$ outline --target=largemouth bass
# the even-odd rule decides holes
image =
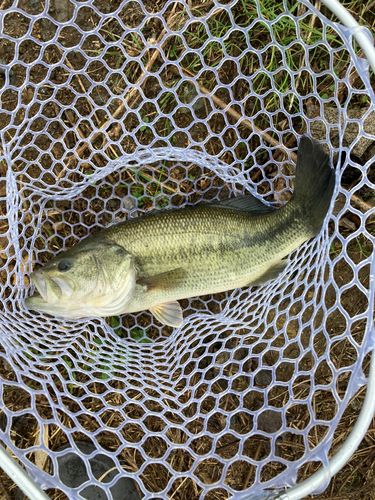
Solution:
[[[317,143],[304,135],[299,142],[294,195],[287,205],[279,209],[267,206],[250,194],[229,200],[179,209],[156,212],[109,227],[83,240],[69,251],[59,254],[45,266],[31,274],[31,280],[38,291],[25,302],[30,309],[68,318],[77,318],[93,316],[108,316],[150,310],[161,323],[177,327],[183,322],[182,310],[177,300],[225,291],[241,287],[260,284],[276,277],[287,264],[285,257],[307,240],[315,236],[320,230],[331,201],[334,188],[335,176],[328,157]]]

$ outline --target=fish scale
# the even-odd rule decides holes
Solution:
[[[329,158],[318,144],[305,136],[299,143],[294,194],[292,200],[284,207],[278,210],[267,206],[251,195],[243,196],[226,201],[179,209],[161,211],[112,226],[84,240],[64,254],[58,256],[31,277],[41,295],[26,299],[30,308],[69,317],[83,317],[89,315],[104,316],[136,312],[148,309],[164,324],[179,326],[183,320],[181,308],[177,300],[231,290],[235,288],[262,283],[277,276],[287,266],[283,258],[305,241],[319,233],[332,197],[335,175],[329,164]]]
[[[171,271],[168,289],[144,291],[140,287],[127,307],[127,312],[134,312],[164,302],[229,290],[250,284],[252,280],[260,276],[274,263],[279,261],[297,247],[310,236],[304,222],[298,220],[298,210],[291,205],[265,215],[252,215],[247,212],[225,208],[204,206],[163,212],[123,223],[103,231],[102,236],[119,244],[135,257],[140,275],[146,278]],[[173,270],[183,270],[182,276],[175,279]],[[149,235],[145,245],[145,234]]]

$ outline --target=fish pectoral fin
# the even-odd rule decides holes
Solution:
[[[271,267],[264,273],[255,280],[250,283],[253,286],[258,286],[263,284],[275,278],[287,267],[288,262],[287,258],[286,260],[281,260]]]
[[[267,205],[255,196],[251,194],[243,195],[237,197],[222,201],[215,201],[208,204],[214,206],[222,208],[229,208],[241,211],[251,212],[255,214],[265,214],[275,212],[277,209],[274,207]]]
[[[141,276],[137,278],[137,284],[146,287],[147,291],[157,289],[163,289],[170,288],[172,284],[175,287],[177,283],[184,280],[186,276],[186,271],[182,268],[177,268],[172,270],[155,275],[151,276]]]
[[[176,300],[172,302],[163,303],[152,307],[150,310],[157,320],[163,324],[174,327],[178,327],[182,325],[183,319],[182,309],[180,305]]]

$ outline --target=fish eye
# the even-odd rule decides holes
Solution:
[[[61,260],[58,264],[58,270],[63,272],[69,270],[72,266],[72,265],[71,261],[67,260]]]

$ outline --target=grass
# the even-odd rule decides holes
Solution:
[[[297,29],[290,17],[283,16],[282,2],[262,0],[257,10],[253,0],[239,0],[231,12],[238,27],[252,26],[245,36],[239,29],[231,32],[232,22],[225,10],[208,1],[189,3],[197,21],[184,28],[186,16],[181,5],[170,5],[163,17],[175,36],[167,35],[164,24],[155,18],[126,36],[120,21],[109,17],[103,24],[98,35],[88,34],[83,41],[83,51],[91,59],[101,55],[108,68],[94,60],[82,71],[82,57],[70,50],[67,66],[77,72],[70,86],[80,94],[80,100],[69,106],[50,103],[31,112],[42,111],[37,148],[48,150],[43,126],[61,120],[71,131],[63,136],[58,131],[50,150],[53,157],[61,159],[57,179],[75,181],[124,153],[132,153],[137,144],[128,134],[133,131],[139,144],[187,146],[192,139],[223,160],[247,159],[249,138],[254,149],[260,145],[258,135],[275,146],[274,157],[270,160],[268,150],[259,147],[256,158],[277,193],[286,187],[274,177],[277,171],[273,160],[282,161],[284,153],[271,129],[281,132],[287,148],[295,146],[295,138],[290,129],[299,135],[306,130],[306,122],[295,117],[289,122],[281,106],[292,116],[300,112],[300,103],[292,89],[294,84],[301,97],[305,114],[313,106],[315,97],[310,94],[314,83],[307,72],[300,72],[292,78],[283,66],[282,49],[287,67],[296,72],[306,62],[305,49],[297,40]],[[172,423],[179,423],[170,394],[165,393],[171,408],[164,416],[172,426],[167,438],[178,447],[168,455],[168,461],[179,474],[188,471],[194,462],[190,450],[203,456],[195,475],[208,484],[221,476],[222,462],[206,455],[216,446],[216,456],[231,460],[226,482],[238,490],[251,486],[255,468],[237,457],[239,442],[237,436],[251,425],[250,413],[262,407],[263,390],[269,382],[269,372],[265,369],[257,373],[254,388],[243,397],[245,411],[238,412],[239,394],[248,390],[249,379],[238,373],[238,361],[246,358],[256,337],[249,337],[241,348],[227,331],[221,331],[214,344],[204,333],[192,346],[190,361],[168,373],[169,382],[181,381],[176,388],[192,433],[201,434],[203,425],[190,398],[189,390],[201,401],[200,412],[208,414],[207,433],[186,446],[187,434]],[[124,218],[123,201],[128,200],[141,212],[163,207],[171,200],[173,207],[225,193],[223,183],[208,170],[192,165],[176,166],[171,162],[160,163],[113,174],[102,184],[88,187],[80,200],[53,203],[35,248],[40,261],[45,261],[64,244],[71,245],[94,229]],[[79,421],[83,429],[91,433],[106,426],[97,438],[103,447],[112,451],[120,448],[119,438],[110,430],[123,426],[122,435],[129,442],[140,442],[145,432],[137,423],[145,411],[137,402],[143,395],[133,387],[126,387],[118,375],[125,365],[133,366],[138,361],[124,354],[113,364],[104,355],[93,368],[92,360],[103,347],[103,338],[94,338],[91,352],[76,365],[70,350],[62,356],[58,374],[68,384],[63,403],[73,414],[77,409],[77,401],[84,396],[87,412],[98,412],[101,404],[96,395],[108,390],[105,400],[113,407],[121,407],[129,421],[118,411],[103,412],[99,423],[88,414]],[[375,498],[374,423],[353,458],[331,482],[326,492],[316,498],[336,499]],[[108,323],[121,342],[128,341],[147,351],[171,332],[149,327],[150,317],[108,317]],[[298,22],[302,41],[308,44],[312,69],[317,73],[327,70],[328,51],[321,43],[321,21],[309,14]],[[166,454],[167,444],[162,437],[163,423],[157,415],[161,411],[159,391],[150,391],[147,409],[153,414],[143,420],[150,434],[142,447],[148,456],[158,458]],[[12,423],[11,436],[20,447],[26,448],[35,444],[41,436],[34,420],[18,418]],[[314,92],[327,101],[335,97],[342,106],[347,102],[347,89],[328,74],[317,77]],[[302,348],[308,348],[312,333],[300,330],[295,318],[287,326],[288,343],[285,355],[292,363]],[[344,441],[356,418],[364,397],[363,388],[351,402],[334,436],[334,450]],[[279,355],[273,347],[285,346],[285,335],[275,337],[274,326],[265,331],[258,327],[265,339],[273,339],[272,345],[257,343],[256,350],[264,365],[272,367]],[[157,462],[143,469],[142,480],[156,494],[168,481],[168,471]],[[268,396],[277,409],[286,403],[285,383],[290,375],[290,362],[278,371],[278,383],[268,389]],[[200,487],[191,480],[181,476],[167,495],[172,499],[199,498]],[[374,5],[352,0],[343,3],[355,16],[374,31],[375,23]],[[369,257],[373,249],[372,242],[360,235],[346,247],[350,257],[356,264]],[[244,453],[256,461],[267,455],[270,444],[268,437],[257,435],[245,442]],[[292,460],[300,456],[302,443],[298,435],[281,436],[277,445],[282,456]],[[273,198],[259,168],[252,159],[246,161],[246,176],[255,183],[260,194]],[[2,399],[10,411],[17,411],[29,405],[27,393],[7,388]],[[119,459],[125,470],[136,472],[145,459],[130,446],[119,451]],[[342,245],[337,238],[330,248],[330,260],[338,261],[336,277],[342,283],[350,283],[350,271],[340,259]],[[38,177],[51,184],[50,159],[44,153],[23,177]],[[352,366],[353,346],[338,343],[332,354],[335,366]],[[134,4],[120,13],[121,22],[134,29],[142,23],[143,13]],[[366,301],[354,287],[343,298],[342,307],[348,311],[361,311]],[[323,392],[312,402],[323,419],[335,413],[335,402]],[[222,296],[194,300],[191,311],[220,311]],[[280,316],[267,318],[270,325],[274,318],[279,329],[286,323],[284,309],[297,319],[300,313],[296,299],[280,306]],[[54,450],[66,442],[66,436],[59,426],[47,425],[47,443]],[[333,339],[346,329],[345,317],[334,311],[327,319]],[[289,417],[296,429],[304,429],[309,409],[302,403]],[[325,387],[333,375],[329,364],[320,363],[314,370],[314,379]],[[39,101],[50,97],[55,84],[61,84],[61,74],[51,74],[49,85],[38,87]],[[349,238],[352,230],[358,226],[358,218],[349,210],[340,231],[343,238]],[[302,375],[293,389],[297,398],[305,399],[309,392],[309,378]],[[333,72],[341,78],[348,62],[345,54],[339,51],[334,56]],[[2,94],[2,108],[15,109],[18,95],[10,89]],[[63,56],[54,45],[42,54],[46,65],[54,64]],[[328,430],[322,425],[309,434],[309,445],[315,446]],[[220,500],[227,499],[226,490],[212,486],[206,498]],[[42,394],[37,394],[36,403],[39,414],[47,415],[50,408]],[[221,432],[226,423],[224,411],[230,413],[229,430],[215,445],[211,435]],[[353,327],[352,338],[360,344],[365,322],[358,321]],[[323,354],[325,340],[318,332],[313,340],[315,353]],[[3,475],[4,499],[14,495],[14,485]],[[0,372],[4,380],[16,380],[9,364],[3,363]],[[349,105],[366,107],[369,97],[358,93]],[[314,360],[308,353],[302,358],[300,369],[312,371]],[[261,473],[265,479],[276,475],[279,465],[273,462]],[[112,92],[108,113],[99,108],[109,99],[101,86],[105,82]],[[161,9],[161,0],[143,2],[149,13]],[[333,47],[339,48],[338,34],[328,27],[327,37]],[[305,7],[291,0],[288,4],[292,14],[303,14]],[[36,363],[43,350],[25,350],[24,355]],[[278,426],[277,411],[263,420],[263,425]],[[316,465],[308,464],[300,472],[299,480],[311,475]],[[338,393],[345,395],[348,374],[339,379]],[[5,29],[17,34],[17,19],[13,15]],[[62,158],[61,147],[76,151],[77,157]],[[67,428],[72,425],[69,415],[61,411],[58,416]],[[282,48],[272,45],[267,21],[272,21],[275,40]],[[60,89],[61,104],[69,102],[69,89]],[[351,76],[353,88],[361,88],[360,78],[354,72]],[[32,161],[36,153],[30,145],[23,160]],[[86,74],[97,83],[92,99]],[[15,67],[13,77],[23,83],[22,68]],[[24,49],[29,59],[37,48],[26,43]],[[363,202],[371,204],[371,192],[360,192]],[[362,269],[360,278],[368,288],[368,269]],[[349,189],[355,180],[353,174],[345,178],[344,187]],[[185,105],[193,103],[192,112],[177,103],[174,91]],[[333,306],[335,295],[327,293],[325,307]],[[249,373],[257,369],[256,360],[245,364]],[[238,103],[242,104],[250,120],[243,121]],[[98,0],[98,8],[111,9],[111,3]],[[89,27],[95,24],[95,15],[82,20]],[[316,311],[317,329],[323,320],[323,311]],[[222,347],[230,348],[234,358],[230,363]],[[196,367],[205,370],[206,381],[200,380]],[[33,390],[39,388],[37,380],[25,381]],[[223,143],[229,146],[237,144],[235,153],[224,150]],[[63,498],[62,493],[49,491],[54,500]],[[68,47],[71,35],[66,34],[60,40]],[[225,120],[212,111],[226,109]],[[226,380],[217,377],[218,372],[230,377],[231,388]],[[26,164],[22,160],[13,167],[20,172]],[[91,119],[91,123],[76,120],[80,114]],[[183,81],[182,75],[192,77],[194,85]],[[44,40],[45,34],[35,29],[35,37]],[[278,92],[269,92],[271,77]],[[287,162],[283,162],[284,172],[293,173]],[[26,190],[24,212],[30,211]],[[308,307],[303,313],[304,321],[312,314]],[[138,83],[142,90],[129,88],[129,84]],[[217,89],[218,80],[230,88]],[[38,68],[30,74],[37,82]],[[248,38],[257,52],[248,49]],[[217,37],[226,37],[223,44],[218,44]],[[23,121],[22,111],[13,119]],[[142,54],[142,62],[130,60]],[[161,81],[165,91],[157,94]],[[261,111],[260,99],[269,115]],[[228,59],[238,57],[238,65]],[[146,103],[143,95],[155,101]],[[250,315],[249,324],[258,320]],[[86,437],[76,431],[77,439]],[[201,20],[208,15],[207,26]],[[219,71],[217,79],[211,69]],[[240,68],[241,78],[235,82]],[[188,48],[185,54],[183,38]]]

